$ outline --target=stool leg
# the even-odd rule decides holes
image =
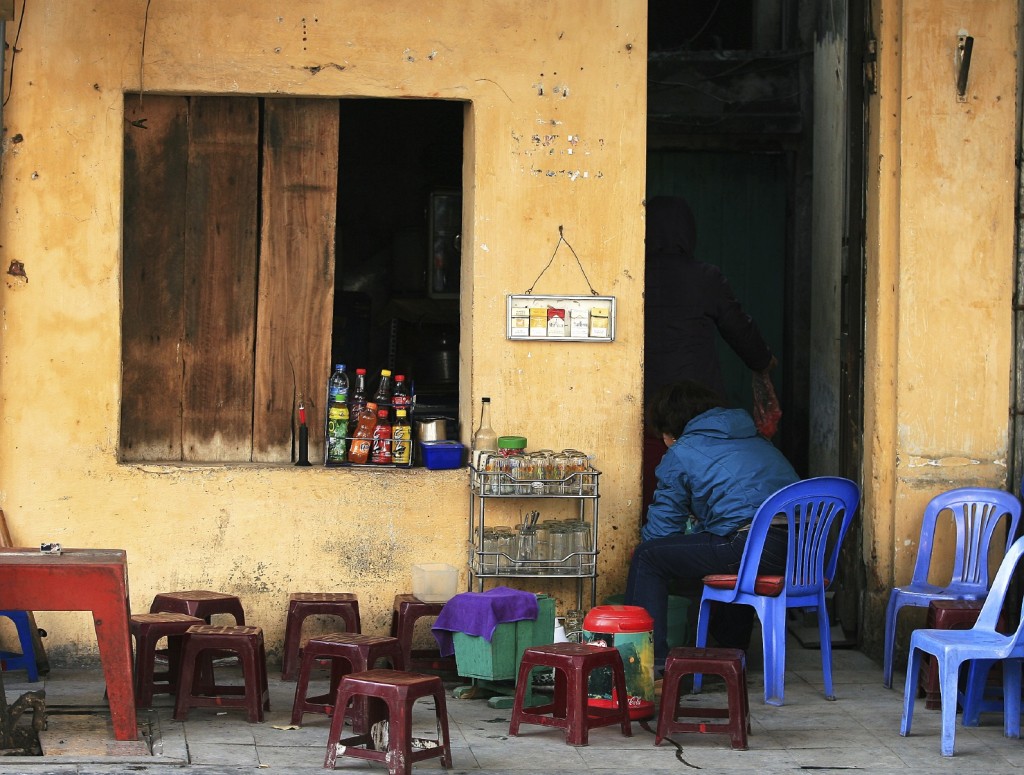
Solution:
[[[567,676],[567,681],[565,705],[567,726],[565,731],[567,744],[578,746],[588,745],[589,728],[588,719],[588,698],[586,690],[588,674],[584,674],[582,665],[566,670]]]
[[[658,717],[657,728],[654,745],[658,747],[664,739],[670,723],[675,720],[679,699],[679,692],[682,679],[686,674],[674,672],[669,665],[664,672],[663,690]]]
[[[727,682],[727,696],[729,712],[729,731],[733,749],[744,750],[748,749],[747,733],[748,719],[743,699],[743,689],[740,683],[742,679],[740,671],[728,669],[722,673]]]
[[[315,661],[314,655],[310,653],[305,653],[302,658],[297,679],[296,687],[291,720],[291,724],[297,726],[301,726],[303,716],[304,712],[303,707],[307,698],[308,692],[308,685],[311,671]],[[332,686],[332,691],[337,688]]]
[[[197,654],[193,648],[191,638],[186,634],[183,638],[181,665],[177,682],[178,690],[176,697],[173,718],[179,721],[187,720],[189,705],[193,690],[195,665]]]
[[[615,661],[613,668],[613,676],[616,688],[615,692],[618,699],[621,722],[621,728],[623,735],[628,737],[632,735],[631,726],[631,719],[629,713],[629,696],[625,681],[624,669],[620,661]],[[585,684],[583,694],[586,695]]]
[[[152,706],[154,671],[155,649],[148,636],[139,633],[135,637],[135,692],[136,702],[139,707],[148,707]]]
[[[286,629],[283,650],[281,680],[291,680],[295,678],[298,667],[302,625],[305,617],[299,611],[293,602],[290,606],[286,619]]]
[[[434,692],[435,707],[438,729],[438,736],[442,749],[441,764],[443,768],[449,769],[453,766],[453,762],[450,744],[450,739],[445,696],[443,688]]]
[[[509,731],[509,736],[518,736],[523,709],[525,692],[525,686],[528,682],[532,666],[524,660],[520,662],[512,711],[510,720]]]
[[[338,752],[338,744],[343,735],[345,711],[352,695],[341,686],[335,698],[335,711],[331,719],[331,724],[328,737],[326,755],[324,765],[326,769],[335,769]]]
[[[391,699],[387,702],[389,723],[388,731],[389,775],[411,775],[412,771],[411,750],[412,722],[412,706],[414,700],[404,696]]]

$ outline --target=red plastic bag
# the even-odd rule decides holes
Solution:
[[[776,434],[782,415],[781,408],[768,371],[754,373],[752,384],[754,405],[753,410],[753,416],[758,432],[769,440]]]

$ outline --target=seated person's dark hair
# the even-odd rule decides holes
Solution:
[[[711,409],[726,406],[720,397],[712,390],[697,382],[685,380],[680,382],[663,386],[655,394],[647,410],[648,425],[657,434],[667,434],[673,438],[679,438],[687,425],[693,418]]]

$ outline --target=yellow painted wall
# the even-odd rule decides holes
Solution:
[[[869,646],[880,652],[881,623],[890,587],[908,581],[917,551],[921,511],[928,500],[943,489],[973,485],[1006,487],[1013,342],[1012,323],[1016,171],[1014,166],[1018,20],[1016,3],[998,1],[875,0],[872,16],[878,45],[877,92],[869,103],[867,288],[865,377],[864,544],[868,575],[866,622],[880,622],[864,631]],[[961,29],[975,38],[966,103],[956,101],[954,50]],[[948,562],[950,542],[943,543]]]
[[[7,24],[5,133],[0,210],[0,264],[4,269],[0,385],[0,499],[16,543],[127,549],[133,612],[146,611],[155,592],[205,587],[241,595],[249,621],[264,626],[271,652],[281,647],[286,596],[293,591],[350,591],[359,594],[365,632],[384,632],[394,593],[411,591],[410,567],[425,560],[464,565],[468,509],[467,472],[379,471],[259,466],[117,464],[120,369],[121,178],[124,92],[437,98],[466,101],[465,233],[461,367],[463,440],[481,396],[492,396],[496,429],[528,435],[531,447],[575,447],[594,452],[602,477],[599,597],[620,590],[639,522],[641,407],[643,219],[646,88],[646,4],[641,0],[589,0],[584,14],[579,3],[524,0],[474,3],[391,0],[312,2],[157,1],[133,0],[27,2],[24,20]],[[609,344],[509,343],[505,338],[505,295],[528,289],[552,255],[561,225],[598,293],[617,296],[616,342]],[[55,661],[95,655],[95,638],[84,614],[39,614]],[[565,247],[533,292],[587,294],[590,289]],[[8,270],[15,261],[24,266],[24,277]],[[566,597],[573,585],[548,587]]]

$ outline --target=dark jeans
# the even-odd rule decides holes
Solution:
[[[748,536],[747,530],[723,537],[708,533],[679,534],[643,542],[635,550],[629,571],[624,604],[642,606],[654,619],[653,641],[656,664],[662,664],[668,653],[667,636],[667,617],[669,584],[680,581],[684,586],[699,585],[701,577],[711,574],[736,574]],[[745,605],[719,606],[710,622],[710,632],[720,646],[747,649],[753,627],[754,609]],[[787,553],[787,531],[785,527],[769,529],[758,569],[761,574],[777,575],[784,573]]]

